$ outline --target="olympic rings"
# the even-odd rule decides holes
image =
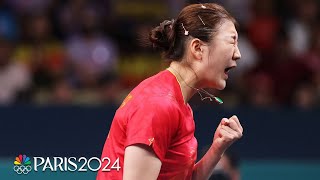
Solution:
[[[28,174],[32,169],[33,168],[29,165],[26,166],[22,165],[15,165],[13,168],[14,171],[18,174],[23,174],[21,173],[25,174]]]

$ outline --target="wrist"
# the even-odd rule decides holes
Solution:
[[[213,153],[220,157],[222,157],[225,151],[225,150],[220,149],[222,148],[217,147],[213,144],[212,144],[209,150]]]

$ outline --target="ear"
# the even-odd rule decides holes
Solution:
[[[190,45],[190,50],[192,51],[190,51],[192,55],[194,58],[194,59],[198,60],[202,60],[202,54],[203,52],[201,39],[200,41],[198,38],[195,38],[191,40]]]

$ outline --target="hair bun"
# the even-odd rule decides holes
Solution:
[[[173,46],[174,36],[174,19],[170,20],[166,20],[161,23],[160,24],[160,25],[151,30],[150,34],[149,35],[149,39],[151,42],[154,48],[158,49],[162,51],[167,51]]]

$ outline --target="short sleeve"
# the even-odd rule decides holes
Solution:
[[[166,153],[178,129],[179,123],[179,115],[177,110],[172,103],[168,102],[161,101],[161,103],[153,102],[145,102],[141,104],[137,108],[128,118],[126,133],[127,138],[126,140],[125,147],[135,144],[144,144],[151,147],[154,151],[158,158],[163,162]]]

